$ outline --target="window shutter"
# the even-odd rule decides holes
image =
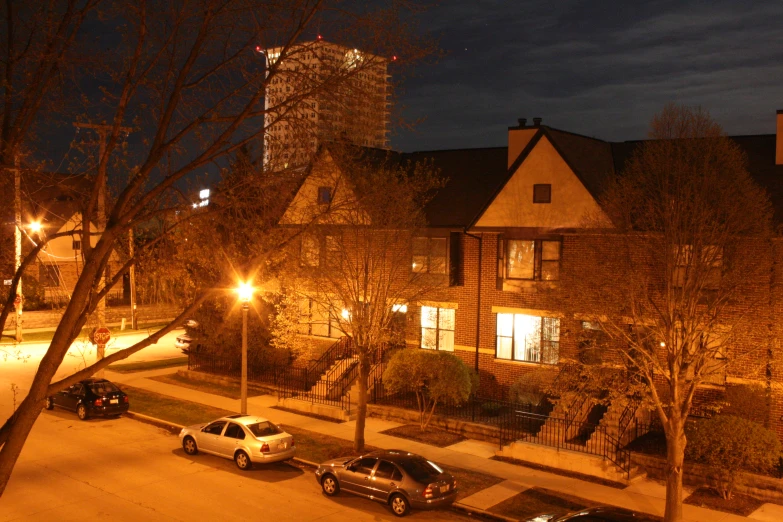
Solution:
[[[450,232],[449,257],[449,286],[464,286],[463,261],[463,257],[461,239],[461,233],[457,232]]]
[[[498,236],[497,251],[497,269],[496,290],[503,290],[503,283],[505,276],[505,242],[502,237],[503,236]]]

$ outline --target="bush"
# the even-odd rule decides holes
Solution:
[[[545,385],[542,377],[539,373],[533,372],[534,373],[525,374],[512,384],[509,390],[509,395],[512,402],[529,404],[533,406],[539,406],[543,404],[547,401],[547,395],[545,391]]]
[[[775,433],[754,422],[732,415],[719,415],[710,419],[689,425],[686,430],[687,443],[686,448],[686,457],[693,461],[710,466],[717,482],[716,488],[723,498],[730,500],[739,471],[766,473],[772,471],[777,464],[781,453],[781,444]]]
[[[412,391],[416,393],[420,417],[420,428],[423,432],[428,426],[437,405],[441,403],[460,404],[469,398],[473,385],[473,380],[471,371],[460,358],[447,352],[416,349],[401,349],[394,353],[382,377],[384,386],[392,393]]]
[[[731,415],[743,418],[757,423],[762,424],[767,420],[769,413],[769,404],[766,390],[763,386],[756,384],[740,384],[736,385],[727,386],[726,391],[726,400],[727,404],[721,411],[721,415]]]

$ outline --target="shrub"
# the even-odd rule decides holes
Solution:
[[[447,352],[413,349],[401,349],[394,353],[383,375],[384,386],[393,393],[415,390],[420,416],[420,430],[426,430],[438,403],[460,404],[469,398],[473,385],[471,371],[460,358]]]
[[[727,386],[726,391],[726,400],[727,404],[721,411],[721,415],[732,415],[746,419],[757,423],[762,424],[767,420],[769,412],[769,407],[767,393],[764,387],[758,384],[740,384],[736,385]]]
[[[758,472],[765,473],[771,471],[778,462],[781,452],[781,444],[775,433],[754,422],[732,415],[719,415],[710,419],[689,425],[686,431],[687,442],[686,457],[696,462],[704,464],[710,467],[717,482],[716,488],[723,498],[730,500],[739,471]]]
[[[533,406],[539,406],[545,403],[547,399],[547,395],[545,391],[545,385],[542,377],[539,373],[533,372],[524,375],[511,385],[509,391],[509,395],[512,402],[529,404]]]

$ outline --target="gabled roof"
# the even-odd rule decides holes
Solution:
[[[645,141],[610,142],[540,125],[538,131],[511,166],[507,167],[508,147],[422,151],[406,153],[354,146],[363,160],[389,165],[412,165],[421,161],[431,161],[433,165],[447,181],[427,206],[425,211],[430,227],[467,228],[478,219],[541,139],[546,137],[592,196],[597,199],[602,193],[606,180],[622,171],[633,150]],[[747,136],[729,136],[746,152],[748,169],[752,177],[769,192],[774,209],[774,223],[783,223],[783,166],[775,164],[775,135],[751,135]]]

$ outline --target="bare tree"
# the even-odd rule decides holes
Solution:
[[[240,148],[263,139],[266,114],[287,114],[312,93],[333,90],[363,72],[363,62],[334,68],[326,81],[307,82],[300,96],[284,99],[276,106],[265,103],[265,92],[284,66],[308,48],[297,43],[315,38],[315,25],[328,29],[331,40],[347,40],[380,56],[398,54],[414,60],[422,55],[409,23],[409,3],[393,1],[366,7],[315,0],[284,2],[257,0],[189,0],[171,1],[107,0],[92,32],[83,36],[91,38],[91,53],[80,58],[101,62],[90,90],[85,88],[83,96],[90,101],[89,120],[100,124],[105,142],[95,168],[93,189],[84,202],[82,237],[84,266],[47,351],[38,368],[28,394],[0,430],[0,494],[4,491],[14,466],[46,397],[141,349],[175,328],[215,285],[201,285],[178,319],[136,346],[117,352],[53,384],[52,379],[69,347],[99,303],[136,260],[130,257],[104,285],[105,268],[113,251],[126,242],[129,228],[163,215],[175,215],[187,198],[180,193],[183,181],[210,168],[225,167]],[[34,94],[45,89],[61,70],[74,63],[51,51],[51,45],[64,42],[60,32],[50,37],[48,31],[31,31],[25,39],[9,29],[9,39],[14,41],[13,57],[20,54],[29,38],[30,48],[41,48],[40,59],[47,65],[41,73],[24,77]],[[50,2],[60,7],[42,24],[44,28],[74,27],[73,17],[80,15],[82,21],[91,2]],[[9,124],[20,138],[14,141],[4,137],[4,150],[34,138],[23,132],[25,120],[46,121],[52,115],[41,112],[41,95],[21,119]],[[108,177],[117,188],[116,198],[107,204],[105,225],[95,246],[91,245],[102,190]],[[115,158],[129,126],[141,137],[132,150],[130,168],[114,173]],[[275,61],[263,60],[264,49],[278,49]],[[2,323],[13,303],[9,299],[3,307]],[[9,11],[7,28],[11,28],[13,13]],[[3,154],[4,166],[11,158]],[[32,251],[25,260],[35,259]]]
[[[440,178],[427,164],[403,165],[381,152],[334,146],[323,152],[299,194],[306,194],[308,188],[329,187],[330,195],[320,207],[298,205],[296,198],[282,220],[283,224],[304,224],[300,248],[296,249],[291,266],[301,296],[310,299],[318,316],[310,319],[332,327],[349,338],[359,359],[359,394],[354,445],[356,451],[363,450],[367,403],[368,379],[382,347],[387,343],[404,341],[403,332],[395,329],[395,318],[402,307],[448,283],[444,276],[414,272],[411,268],[411,243],[426,225],[423,207],[441,184]]]
[[[682,485],[684,453],[686,440],[684,428],[699,386],[725,376],[726,370],[752,377],[761,377],[768,346],[746,341],[764,339],[762,322],[746,313],[765,302],[764,284],[768,286],[770,270],[769,243],[771,208],[765,191],[756,185],[746,170],[745,157],[737,144],[725,136],[719,126],[703,110],[670,105],[652,120],[649,138],[637,146],[620,176],[607,189],[601,198],[602,222],[608,217],[614,226],[610,232],[594,234],[590,253],[593,269],[572,283],[576,293],[587,303],[616,350],[617,359],[603,361],[626,369],[630,377],[624,389],[615,388],[614,392],[642,391],[664,428],[667,444],[667,488],[665,520],[674,521],[682,519]]]

